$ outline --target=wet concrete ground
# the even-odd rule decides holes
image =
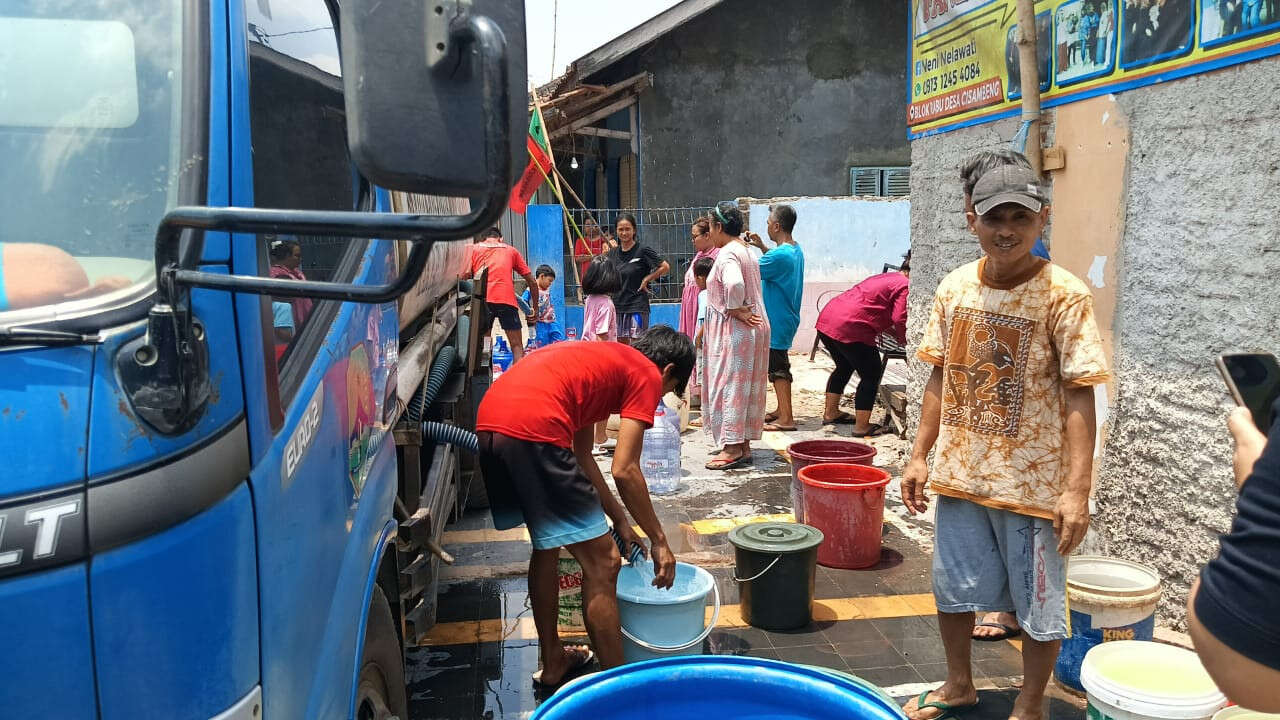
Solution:
[[[820,426],[822,389],[831,366],[821,353],[815,363],[793,354],[799,432],[769,433],[754,447],[754,465],[746,469],[721,473],[704,469],[712,449],[703,431],[691,429],[682,436],[683,478],[679,491],[653,500],[678,560],[705,567],[717,580],[724,606],[719,623],[704,645],[704,653],[754,656],[831,668],[859,676],[903,700],[942,682],[946,671],[930,588],[931,519],[907,517],[895,485],[910,444],[890,434],[869,440],[879,449],[875,463],[896,476],[887,491],[881,562],[866,570],[817,569],[813,621],[808,627],[786,632],[768,632],[748,626],[742,619],[728,530],[739,523],[788,518],[790,511],[790,465],[778,451],[798,440],[848,436],[849,426]],[[530,678],[540,661],[524,577],[530,550],[524,530],[494,531],[485,510],[472,510],[447,530],[444,545],[458,560],[444,575],[437,624],[423,646],[409,651],[407,672],[411,719],[527,718],[540,703]],[[1015,642],[975,643],[972,657],[982,702],[965,720],[1005,720],[1021,680],[1020,648]],[[1083,718],[1082,702],[1051,686],[1050,720]]]

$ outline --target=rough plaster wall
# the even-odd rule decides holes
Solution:
[[[781,4],[773,0],[735,0],[721,4],[589,81],[613,82],[645,70],[654,74],[654,87],[641,95],[640,107],[642,203],[653,208],[704,205],[735,197],[832,196],[849,194],[849,166],[906,165],[910,154],[905,134],[906,43],[907,3],[828,0]]]
[[[1113,427],[1100,470],[1097,521],[1110,554],[1151,564],[1165,576],[1160,622],[1183,627],[1186,594],[1200,566],[1217,552],[1217,535],[1229,528],[1235,497],[1230,468],[1230,439],[1224,422],[1228,399],[1212,360],[1221,351],[1255,348],[1280,353],[1280,324],[1277,320],[1276,278],[1280,276],[1280,240],[1276,220],[1276,198],[1280,196],[1280,163],[1273,150],[1280,145],[1280,93],[1257,91],[1280,83],[1280,60],[1270,59],[1122,94],[1117,99],[1131,123],[1126,229],[1122,243],[1116,326],[1119,391],[1113,413]]]

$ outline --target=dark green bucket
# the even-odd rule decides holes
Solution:
[[[741,615],[748,624],[765,630],[776,631],[787,630],[805,626],[811,621],[818,547],[823,542],[823,533],[817,529],[803,524],[774,522],[743,525],[730,531],[728,538],[735,548],[736,569],[735,578],[738,582]]]

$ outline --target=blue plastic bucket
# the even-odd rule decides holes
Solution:
[[[769,718],[773,720],[826,720],[830,718],[852,718],[858,720],[902,720],[904,716],[894,701],[869,684],[851,676],[772,660],[741,656],[700,656],[670,658],[624,666],[575,679],[541,705],[533,716],[533,720],[647,720],[651,718]]]
[[[1076,556],[1069,560],[1067,580],[1071,636],[1063,641],[1060,653],[1055,663],[1054,676],[1061,685],[1077,693],[1084,692],[1081,676],[1082,663],[1087,653],[1099,644],[1115,641],[1150,641],[1153,637],[1155,613],[1160,596],[1160,579],[1155,570],[1144,565],[1123,560],[1096,556]]]
[[[674,585],[669,589],[659,589],[651,585],[653,576],[648,566],[627,565],[620,570],[617,582],[617,597],[623,637],[624,660],[629,663],[676,655],[695,655],[701,653],[703,641],[714,627],[718,618],[720,603],[719,593],[714,579],[706,570],[684,563],[677,563]],[[707,594],[714,594],[714,612],[710,624],[704,622]]]

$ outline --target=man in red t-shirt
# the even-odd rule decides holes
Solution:
[[[513,273],[518,274],[525,280],[530,291],[530,308],[537,308],[539,288],[531,271],[520,252],[503,241],[501,232],[496,226],[484,231],[483,241],[470,247],[467,261],[468,267],[464,277],[471,278],[483,268],[487,268],[486,305],[490,315],[497,318],[508,339],[513,356],[512,363],[519,361],[523,356],[520,316],[514,289]],[[531,313],[526,316],[527,325],[534,326],[537,314]]]
[[[622,559],[609,531],[606,514],[627,546],[642,545],[627,516],[627,510],[650,539],[656,587],[670,588],[674,581],[675,560],[650,500],[639,462],[645,430],[652,425],[655,410],[665,392],[682,393],[693,368],[695,355],[691,340],[668,326],[655,326],[630,345],[598,342],[559,343],[537,351],[502,375],[487,392],[477,412],[480,464],[495,525],[500,530],[526,523],[533,548],[528,574],[528,589],[541,651],[542,668],[533,680],[541,686],[555,687],[584,670],[593,657],[585,648],[563,646],[557,632],[559,547],[566,547],[583,568],[583,606],[587,630],[602,667],[614,667],[624,662],[615,586]],[[611,493],[592,454],[594,423],[620,414],[621,424],[611,469],[622,503]]]

